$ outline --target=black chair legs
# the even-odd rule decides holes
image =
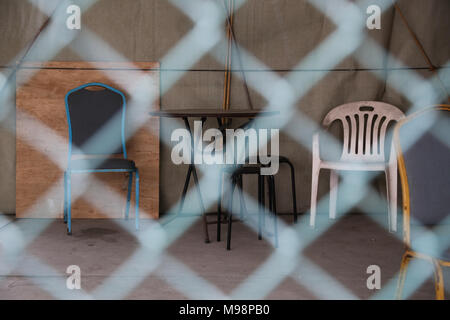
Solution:
[[[239,194],[240,206],[240,219],[243,219],[244,217],[244,212],[247,213],[247,209],[245,204],[243,192],[243,179],[242,175],[239,175],[237,181],[238,186],[239,186],[238,190]]]
[[[230,192],[228,202],[228,223],[227,246],[227,250],[230,250],[232,222],[232,205],[233,193],[237,184],[241,196],[240,199],[241,217],[242,219],[243,212],[246,211],[245,202],[242,195],[242,178],[243,174],[258,174],[258,239],[261,240],[263,231],[265,227],[265,179],[267,179],[269,200],[269,210],[273,213],[274,233],[274,246],[278,248],[278,228],[276,199],[275,176],[271,175],[267,176],[260,175],[259,167],[245,167],[245,166],[232,173]],[[285,157],[279,157],[279,164],[284,163],[289,166],[291,178],[292,203],[294,223],[297,223],[298,217],[296,197],[295,172],[293,164]],[[217,219],[217,241],[220,241],[221,236],[222,202],[222,189],[223,179],[222,172],[219,181],[219,193]]]
[[[275,182],[274,176],[263,176],[258,173],[258,239],[262,240],[262,233],[264,225],[265,213],[265,180],[267,177],[269,196],[269,210],[273,213],[274,225],[274,246],[278,248],[277,212],[276,205]],[[242,173],[232,174],[230,191],[229,196],[227,210],[228,208],[228,217],[227,250],[231,250],[232,221],[233,216],[232,209],[233,194],[237,184],[239,188],[242,184]],[[218,219],[221,215],[220,211],[218,213]],[[220,237],[218,234],[218,241],[220,241]],[[218,220],[218,227],[220,223],[220,220]],[[241,204],[241,212],[242,210],[242,202]],[[220,201],[219,203],[219,209],[220,207]]]
[[[258,175],[258,240],[262,240],[262,217],[266,213],[262,211],[265,210],[264,203],[264,178],[260,175]]]
[[[232,215],[233,217],[232,210],[232,203],[234,190],[238,182],[236,177],[233,174],[231,185],[229,198],[228,207],[228,223],[227,242],[227,250],[230,250],[231,242],[232,221]]]
[[[298,219],[298,215],[296,197],[295,175],[295,172],[294,167],[291,161],[287,158],[283,156],[279,156],[279,162],[280,164],[284,163],[288,165],[290,169],[291,177],[291,187],[292,195],[293,209],[294,223],[297,223]]]
[[[221,172],[219,178],[219,189],[217,203],[218,203],[217,210],[217,241],[220,242],[221,240],[221,236],[222,214],[222,193],[223,177],[223,173],[225,172]],[[244,199],[242,188],[243,184],[242,175],[238,175],[235,180],[236,184],[234,184],[239,186],[240,204],[240,217],[242,220],[244,213],[248,211],[247,210]],[[225,190],[225,194],[226,192],[228,190]]]
[[[291,162],[287,162],[287,163],[290,167],[291,173],[291,179],[292,191],[293,207],[294,223],[297,223],[298,219],[298,215],[296,197],[295,179],[295,175],[294,168]]]
[[[221,213],[222,191],[222,185],[223,181],[222,176],[223,176],[223,172],[220,172],[219,175],[219,188],[218,197],[217,220],[217,241],[220,242],[221,240],[221,215],[222,217]]]
[[[277,216],[276,201],[275,184],[275,180],[274,176],[267,176],[269,188],[269,208],[272,213],[273,213],[274,227],[274,245],[277,249],[278,245],[278,235]]]

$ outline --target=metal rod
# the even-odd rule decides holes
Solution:
[[[234,31],[233,24],[232,15],[232,11],[234,11],[234,0],[228,0],[232,2],[232,7],[231,14],[229,14],[229,10],[226,5],[225,0],[223,0],[223,2],[222,3],[226,14],[227,20],[228,30],[229,30],[232,41],[232,43],[234,43],[236,48],[236,52],[238,59],[243,80],[244,87],[250,109],[252,110],[254,109],[250,94],[249,88],[248,87],[245,73],[239,47],[237,41],[236,35]]]

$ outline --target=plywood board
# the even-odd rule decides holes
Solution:
[[[112,62],[59,62],[29,63],[23,65],[17,74],[16,110],[16,217],[21,218],[63,218],[63,174],[67,165],[68,143],[68,130],[64,99],[67,92],[76,87],[89,82],[99,82],[107,84],[124,92],[127,99],[127,130],[131,129],[135,132],[127,142],[128,158],[134,160],[140,172],[140,197],[141,217],[158,218],[159,213],[159,118],[150,116],[148,111],[159,110],[159,62],[116,63]],[[72,218],[121,218],[124,214],[127,180],[125,173],[97,173],[92,175],[93,180],[87,180],[86,174],[74,174],[72,179],[73,197],[82,191],[81,196],[72,203]],[[130,217],[134,216],[134,207],[130,207]],[[136,94],[138,89],[143,89],[144,94]],[[132,203],[134,203],[134,183]]]

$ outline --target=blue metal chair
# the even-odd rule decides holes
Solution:
[[[135,221],[136,231],[139,227],[139,172],[133,160],[127,160],[125,132],[126,102],[124,94],[118,90],[102,83],[93,82],[82,85],[69,91],[65,97],[65,102],[68,125],[69,137],[68,165],[64,175],[64,221],[67,225],[67,232],[70,236],[72,232],[71,217],[71,174],[76,173],[113,172],[124,172],[129,174],[125,217],[128,219],[132,186],[133,174],[136,174],[135,183],[136,192]],[[74,155],[85,156],[74,160]],[[101,90],[88,90],[96,87]]]

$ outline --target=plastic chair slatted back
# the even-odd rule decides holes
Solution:
[[[335,108],[328,113],[324,119],[323,125],[328,128],[335,120],[340,120],[343,127],[343,147],[341,160],[348,161],[385,161],[385,148],[386,132],[389,124],[393,121],[397,121],[404,117],[403,112],[396,107],[387,103],[370,101],[361,101],[342,105]]]

